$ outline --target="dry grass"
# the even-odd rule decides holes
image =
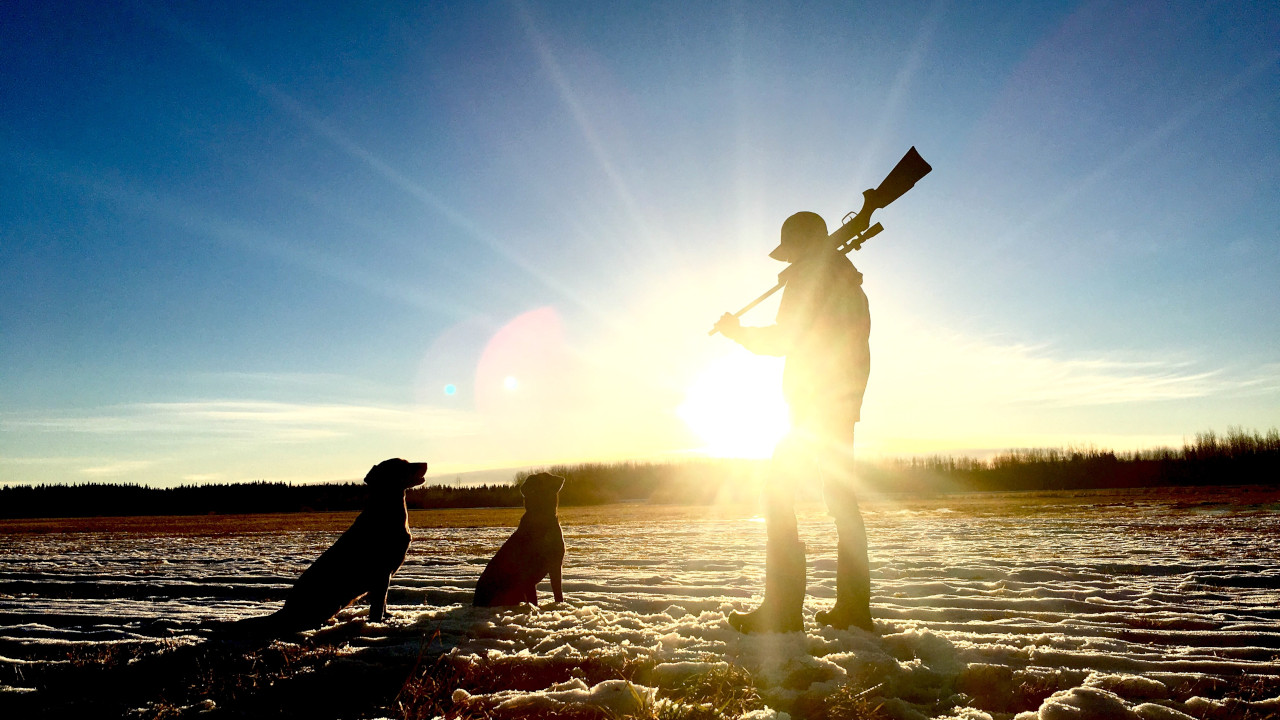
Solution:
[[[755,681],[748,671],[736,665],[718,666],[705,673],[692,676],[672,689],[664,689],[661,695],[674,702],[667,714],[658,713],[659,720],[711,720],[724,717],[737,717],[750,711],[763,707],[764,703],[756,689]],[[710,662],[718,658],[704,658]]]
[[[309,683],[296,684],[298,678],[318,675],[339,657],[336,646],[277,642],[255,647],[215,641],[192,645],[161,641],[156,643],[111,643],[68,650],[65,662],[30,668],[24,681],[37,692],[8,698],[12,707],[0,706],[0,716],[24,718],[82,716],[158,718],[181,717],[211,708],[284,706],[317,709],[330,703],[323,694],[310,692]]]
[[[38,519],[0,519],[0,535],[31,533],[107,533],[121,535],[205,537],[259,533],[277,533],[283,531],[332,531],[338,534],[348,528],[358,513],[354,512],[314,512],[296,513],[229,515],[101,517]]]
[[[150,536],[174,535],[200,537],[293,531],[341,533],[349,527],[358,513],[347,511],[228,515],[105,517],[38,519],[0,519],[0,536],[11,534],[74,533],[105,533]],[[641,524],[659,520],[695,522],[701,520],[718,520],[751,517],[758,511],[755,505],[697,506],[673,506],[636,503],[621,503],[609,505],[561,507],[558,513],[562,526],[587,525]],[[523,508],[448,508],[409,511],[411,526],[415,528],[449,528],[516,527],[523,512]]]
[[[473,694],[490,693],[506,690],[531,691],[542,690],[554,684],[580,678],[590,685],[613,679],[621,679],[636,682],[636,676],[646,665],[621,655],[599,656],[587,659],[540,658],[533,662],[530,658],[505,657],[492,660],[478,660],[467,657],[440,655],[430,660],[420,659],[419,664],[406,680],[395,701],[395,708],[404,720],[416,720],[436,717],[461,718],[511,718],[516,714],[493,709],[486,710],[454,701],[454,692],[461,689]],[[540,714],[539,717],[591,718],[596,719],[606,717],[598,709],[576,708],[559,715]]]
[[[454,720],[524,720],[535,718],[578,720],[726,720],[769,705],[799,720],[881,720],[890,716],[878,694],[881,678],[873,668],[826,696],[804,695],[794,702],[783,702],[761,689],[750,672],[717,656],[706,656],[707,670],[674,684],[657,682],[653,658],[610,652],[575,658],[544,656],[509,656],[490,658],[442,654],[435,638],[424,638],[417,662],[398,656],[345,654],[350,629],[338,626],[305,642],[277,642],[255,647],[219,641],[190,645],[175,643],[113,643],[67,651],[64,662],[42,667],[37,676],[24,678],[23,685],[37,687],[37,694],[0,699],[0,717],[127,717],[157,719],[204,717],[391,717],[415,720],[439,717]],[[474,696],[509,690],[538,691],[578,678],[589,687],[610,679],[657,688],[658,701],[634,715],[618,716],[598,707],[578,705],[554,709],[501,709],[454,694],[459,688]],[[1061,677],[993,666],[980,673],[961,676],[954,689],[971,697],[969,705],[992,712],[1011,713],[1037,709],[1046,697],[1063,688]],[[1236,681],[1205,677],[1169,688],[1175,706],[1193,696],[1216,698],[1240,720],[1260,720],[1269,714],[1247,704],[1274,697],[1280,690],[1274,677],[1244,677]]]
[[[1011,703],[1013,707],[1020,711],[1031,711],[1040,707],[1043,701],[1060,689],[1057,677],[1050,673],[1040,674],[1029,673],[1023,672],[1022,679],[1016,689]]]
[[[489,706],[467,698],[455,702],[455,692],[460,689],[473,696],[507,690],[537,691],[578,678],[590,687],[607,680],[621,679],[637,685],[652,686],[653,661],[614,653],[580,658],[531,658],[508,657],[481,659],[442,655],[421,663],[407,679],[395,701],[397,717],[412,720],[440,717],[452,720],[525,720],[533,718],[556,718],[562,720],[623,720],[723,720],[761,709],[766,705],[751,674],[741,666],[717,664],[670,687],[658,687],[656,702],[637,715],[618,716],[603,708],[588,706],[568,706],[550,711],[546,708],[514,710]],[[781,709],[798,719],[821,720],[879,720],[887,717],[873,693],[879,686],[865,688],[852,683],[823,698],[808,698]],[[720,658],[706,657],[707,663],[714,663]]]
[[[508,657],[488,659],[424,652],[434,643],[425,639],[416,665],[383,657],[361,660],[343,655],[341,637],[331,644],[316,638],[306,643],[274,642],[257,648],[215,641],[194,645],[162,644],[112,644],[68,653],[67,662],[46,669],[23,684],[36,686],[37,693],[16,698],[10,707],[0,700],[0,716],[29,718],[77,716],[130,717],[154,720],[189,717],[394,717],[412,720],[440,717],[462,720],[524,720],[528,718],[559,718],[563,720],[622,720],[595,706],[573,705],[554,710],[499,710],[479,703],[455,702],[455,691],[462,689],[474,695],[510,690],[537,691],[578,678],[589,686],[616,679],[651,686],[654,661],[620,653],[598,654],[586,658]],[[716,664],[708,670],[657,692],[662,701],[645,708],[636,720],[725,720],[765,706],[752,675],[739,666]],[[874,705],[852,686],[821,701],[811,701],[789,708],[796,719],[879,718]]]

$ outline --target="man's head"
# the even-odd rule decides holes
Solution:
[[[794,262],[815,247],[820,246],[828,237],[827,226],[822,217],[813,212],[803,211],[794,214],[785,220],[781,229],[781,244],[769,254],[771,258],[786,262]]]

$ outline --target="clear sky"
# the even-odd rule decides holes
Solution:
[[[766,258],[787,215],[813,209],[834,226],[913,144],[935,171],[875,218],[887,229],[854,255],[871,302],[873,367],[857,442],[864,456],[1090,444],[1121,449],[1180,443],[1200,431],[1280,426],[1280,7],[1273,2],[570,3],[14,2],[0,8],[0,482],[352,480],[386,456],[430,461],[433,476],[534,463],[705,454],[766,455],[779,427],[779,361],[754,357],[707,329],[769,287],[783,266]],[[747,314],[746,324],[768,323],[776,302]]]

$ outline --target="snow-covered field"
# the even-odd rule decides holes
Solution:
[[[771,708],[786,708],[854,681],[888,715],[906,718],[1186,718],[1280,717],[1280,492],[1252,489],[964,495],[906,501],[878,498],[863,503],[871,546],[876,634],[819,628],[811,616],[834,598],[834,532],[819,506],[803,511],[801,529],[810,552],[806,633],[740,637],[723,620],[728,610],[753,605],[762,586],[764,526],[750,511],[630,506],[561,511],[566,540],[565,604],[500,610],[470,608],[472,586],[488,558],[510,532],[510,527],[428,527],[432,513],[414,513],[415,542],[393,586],[391,622],[361,627],[342,652],[376,663],[379,658],[417,656],[424,643],[459,656],[515,656],[532,664],[573,657],[620,653],[655,662],[650,688],[575,680],[533,692],[457,694],[454,700],[477,708],[550,707],[565,703],[599,703],[619,714],[650,712],[662,688],[728,663],[747,670]],[[69,645],[203,636],[210,620],[252,616],[273,609],[296,576],[342,529],[257,532],[227,526],[222,534],[90,531],[15,532],[0,522],[0,672],[0,689],[22,693],[23,664],[60,661]],[[364,614],[360,606],[343,612],[343,620]]]

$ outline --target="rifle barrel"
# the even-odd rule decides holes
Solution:
[[[732,315],[735,317],[739,317],[747,312],[785,286],[785,282],[780,273],[780,280],[776,285],[745,306],[737,312]],[[713,327],[708,333],[709,336],[713,336],[719,331],[717,327]]]

